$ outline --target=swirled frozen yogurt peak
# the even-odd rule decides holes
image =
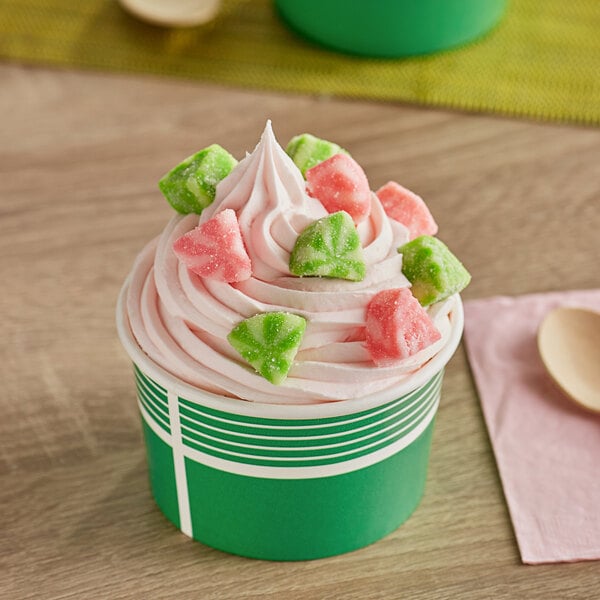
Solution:
[[[371,191],[365,173],[349,154],[336,145],[307,134],[295,137],[286,151],[277,143],[269,121],[256,148],[238,163],[226,150],[214,144],[180,163],[160,180],[160,189],[177,212],[160,235],[139,254],[128,283],[127,306],[130,327],[140,347],[158,365],[189,384],[211,392],[248,401],[302,404],[363,398],[397,386],[427,363],[448,341],[456,296],[469,280],[468,273],[443,243],[431,236],[438,230],[423,200],[393,181],[376,193]]]

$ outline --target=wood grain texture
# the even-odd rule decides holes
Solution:
[[[138,250],[165,225],[171,211],[157,191],[156,182],[168,168],[197,149],[216,141],[238,156],[253,148],[268,117],[282,143],[298,132],[310,131],[348,147],[368,174],[373,189],[393,178],[423,195],[440,224],[440,237],[464,260],[474,279],[464,298],[599,286],[598,257],[600,249],[600,135],[598,130],[478,116],[392,105],[237,90],[186,82],[0,65],[0,255],[2,339],[0,350],[0,411],[0,597],[10,599],[192,598],[213,599],[361,599],[596,598],[600,583],[600,566],[595,562],[528,567],[521,565],[480,408],[462,347],[449,365],[433,445],[427,489],[422,504],[407,523],[377,544],[344,556],[310,562],[270,563],[230,556],[188,540],[166,521],[151,500],[129,361],[118,342],[114,324],[114,304],[122,282]]]

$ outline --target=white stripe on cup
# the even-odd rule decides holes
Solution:
[[[300,447],[261,445],[226,440],[227,446],[239,448],[241,452],[237,452],[216,447],[217,451],[234,456],[252,456],[252,450],[284,451],[293,450],[327,450],[363,442],[387,432],[392,431],[389,437],[394,437],[399,433],[405,430],[421,417],[421,413],[429,410],[439,395],[440,386],[438,385],[429,391],[428,395],[418,399],[413,405],[418,404],[416,409],[399,420],[394,414],[395,421],[384,427],[380,425],[392,418],[391,417],[384,419],[378,423],[370,423],[368,427],[376,430],[366,435],[345,440],[341,442],[332,442],[320,445],[311,445]],[[188,427],[184,424],[181,428],[183,439],[187,440],[196,445],[211,448],[211,442],[224,442],[223,438],[214,436]],[[298,437],[291,437],[287,438],[274,436],[267,439],[288,440],[307,440],[311,441],[321,439],[326,441],[342,435],[348,435],[349,431],[342,431],[328,436]],[[316,459],[339,456],[354,453],[355,449],[337,454],[327,454],[311,458]],[[277,460],[298,460],[297,457],[282,458],[257,455],[253,458]],[[365,449],[386,441],[385,437],[362,447]],[[216,430],[231,435],[236,435],[242,439],[246,436],[242,433]],[[189,435],[190,432],[199,435],[207,441],[203,442],[194,437]],[[363,426],[349,433],[355,433],[364,430],[368,426]],[[409,424],[397,429],[402,424],[409,420]]]
[[[168,398],[171,432],[170,444],[172,448],[177,496],[178,500],[180,527],[181,531],[190,537],[193,537],[190,508],[186,473],[185,468],[185,449],[182,442],[178,404],[178,395],[170,391],[168,391]]]
[[[437,397],[427,414],[418,425],[405,436],[390,445],[361,457],[337,463],[325,465],[297,467],[277,467],[240,463],[215,457],[185,446],[178,441],[180,453],[185,452],[185,456],[191,460],[215,469],[240,475],[270,479],[299,479],[330,476],[351,472],[377,463],[393,455],[408,446],[420,436],[434,419],[439,403],[439,391]],[[173,437],[160,428],[138,400],[138,405],[143,418],[155,434],[170,447],[174,445]],[[185,497],[187,501],[184,508],[187,512],[189,520],[189,500],[187,493],[187,483],[184,472]],[[178,486],[178,497],[181,498],[180,491]],[[183,453],[179,457],[183,463]],[[183,517],[181,519],[183,531]],[[180,498],[180,507],[182,502]],[[189,529],[191,531],[191,522]]]
[[[315,430],[319,428],[330,428],[366,420],[371,420],[365,425],[353,428],[352,434],[373,427],[376,423],[379,427],[384,423],[393,419],[396,424],[399,416],[411,410],[416,405],[422,407],[425,398],[421,388],[414,393],[401,398],[401,403],[406,404],[400,411],[391,411],[398,406],[399,402],[395,402],[384,406],[379,410],[366,413],[354,418],[320,424],[302,425],[269,425],[262,422],[258,423],[230,420],[192,408],[187,403],[182,405],[185,410],[200,416],[195,419],[183,414],[184,419],[190,421],[193,425],[183,425],[183,429],[201,433],[193,427],[199,425],[204,429],[239,437],[244,439],[295,440],[302,440],[327,439],[338,436],[346,436],[349,432],[345,430],[327,434],[303,436],[299,435],[291,436],[277,436],[265,434],[252,434],[245,432],[237,432],[232,429],[217,427],[208,423],[214,421],[255,430],[267,430],[271,429],[300,431]],[[441,386],[441,372],[433,379],[427,393],[429,398],[438,393]],[[391,412],[388,416],[378,421],[371,421],[372,417],[377,416],[383,412]],[[411,403],[405,403],[410,399]]]
[[[360,457],[331,464],[299,467],[277,467],[235,462],[220,458],[186,447],[186,456],[191,460],[219,470],[247,476],[270,479],[303,479],[338,475],[355,471],[365,467],[371,466],[395,454],[408,446],[424,432],[435,416],[439,402],[439,398],[434,403],[425,418],[412,430],[405,436],[385,447]]]

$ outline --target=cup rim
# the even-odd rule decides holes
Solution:
[[[209,408],[239,415],[278,419],[315,419],[352,414],[372,409],[399,398],[416,390],[424,385],[445,367],[456,351],[463,333],[464,319],[463,305],[460,295],[456,294],[456,302],[450,314],[451,333],[446,345],[413,376],[409,377],[396,387],[390,388],[358,398],[311,404],[273,404],[243,400],[219,395],[194,386],[178,378],[153,361],[140,347],[130,328],[126,305],[126,298],[130,280],[128,276],[120,291],[116,311],[116,320],[117,330],[120,341],[133,363],[146,375],[170,391],[187,400]]]

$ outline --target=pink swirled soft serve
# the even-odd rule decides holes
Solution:
[[[161,367],[191,385],[219,394],[256,402],[302,404],[359,398],[396,387],[439,352],[447,342],[451,328],[449,316],[456,299],[452,297],[428,308],[428,313],[441,334],[441,339],[424,350],[391,366],[376,366],[369,355],[365,342],[366,306],[379,291],[411,286],[401,271],[402,257],[396,249],[409,240],[408,230],[402,224],[388,218],[377,196],[371,193],[371,214],[357,225],[368,275],[361,282],[333,279],[291,276],[288,259],[298,236],[310,223],[328,214],[321,203],[307,194],[301,172],[277,142],[268,123],[255,151],[245,157],[217,187],[215,200],[199,215],[174,215],[159,237],[150,242],[137,258],[130,277],[127,299],[127,311],[132,332],[143,351]],[[305,317],[308,326],[287,379],[276,387],[251,369],[228,343],[227,336],[240,321],[261,312],[286,311]],[[177,258],[172,249],[175,240],[226,209],[236,212],[244,244],[252,263],[252,276],[244,282],[231,283],[200,277],[187,269]]]

